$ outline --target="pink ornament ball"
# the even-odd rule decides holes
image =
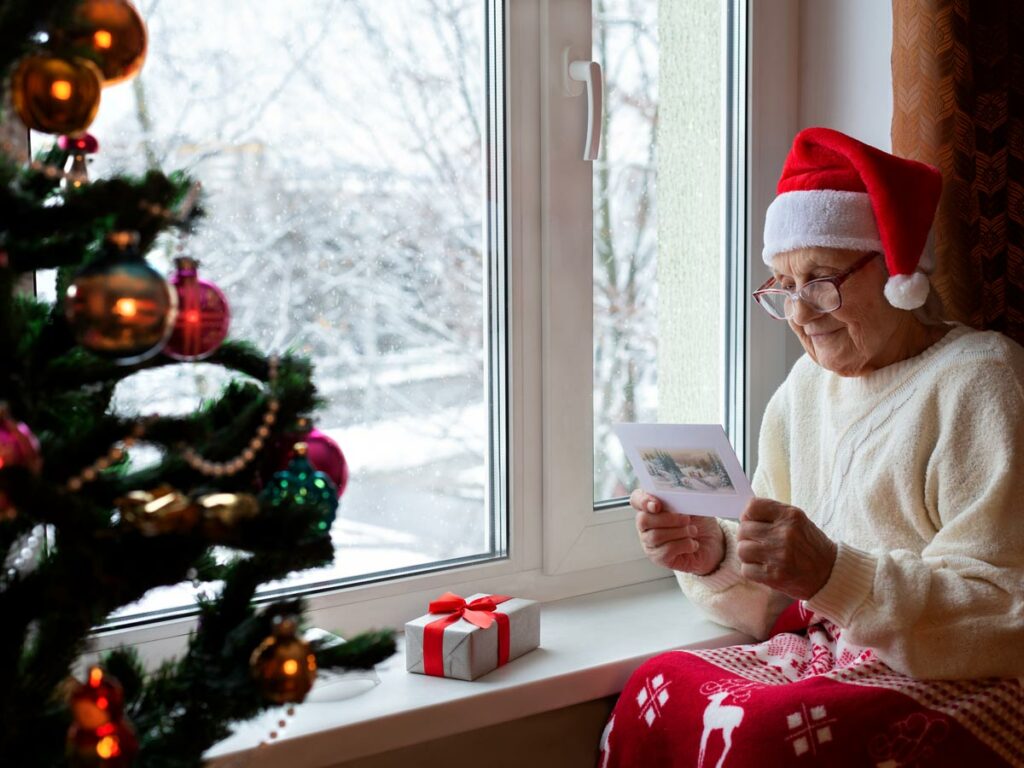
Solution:
[[[169,356],[180,361],[194,361],[201,360],[213,354],[227,336],[230,323],[230,311],[227,300],[222,291],[214,284],[198,277],[197,262],[187,258],[178,258],[176,262],[177,270],[170,281],[177,293],[179,310],[172,333],[163,350]]]
[[[4,408],[0,407],[0,468],[18,466],[25,467],[36,474],[42,470],[41,450],[38,440],[26,425],[11,418]],[[16,512],[4,492],[0,490],[0,519],[11,519]]]
[[[39,441],[24,423],[14,421],[7,413],[0,413],[0,467],[19,466],[25,466],[34,473],[38,473],[42,466]]]
[[[347,485],[349,477],[349,469],[344,455],[339,445],[330,437],[319,430],[314,428],[305,434],[300,433],[289,436],[289,448],[284,453],[279,468],[282,469],[287,466],[294,453],[290,446],[297,442],[305,442],[307,446],[307,458],[314,469],[324,473],[334,482],[338,490],[338,497],[341,497]]]

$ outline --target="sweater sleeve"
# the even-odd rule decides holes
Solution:
[[[766,586],[746,579],[740,574],[740,563],[737,553],[737,521],[720,519],[725,541],[725,556],[717,570],[704,577],[680,572],[675,573],[679,585],[688,598],[707,613],[713,620],[761,640],[766,638],[777,617],[793,599]],[[752,481],[752,488],[756,495],[788,502],[790,489],[782,402],[785,384],[772,399],[767,407],[759,438],[759,465]]]
[[[1024,406],[1017,371],[1008,365],[984,361],[973,375],[948,377],[935,410],[938,423],[935,446],[924,468],[924,505],[935,534],[920,553],[902,549],[865,551],[842,543],[830,579],[806,606],[840,626],[851,643],[872,648],[883,661],[899,672],[920,678],[1021,677],[1024,673],[1024,519]]]

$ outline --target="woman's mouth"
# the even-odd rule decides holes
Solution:
[[[840,329],[834,329],[830,331],[824,331],[808,332],[807,336],[813,340],[820,340],[828,337],[836,333]]]

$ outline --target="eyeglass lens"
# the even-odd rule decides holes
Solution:
[[[780,319],[789,319],[795,310],[795,295],[799,297],[810,309],[816,312],[832,312],[840,306],[840,296],[838,288],[831,282],[827,280],[809,282],[798,291],[791,293],[785,290],[768,290],[759,295],[760,302],[769,313]]]

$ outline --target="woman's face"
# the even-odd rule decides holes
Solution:
[[[810,357],[821,366],[842,376],[861,376],[910,356],[909,346],[916,322],[912,313],[892,307],[884,297],[883,290],[888,275],[882,256],[850,275],[840,286],[843,305],[832,313],[823,313],[810,309],[804,301],[796,301],[789,325]],[[771,260],[777,283],[794,291],[810,280],[837,275],[850,267],[863,256],[863,252],[814,247],[778,254]]]

